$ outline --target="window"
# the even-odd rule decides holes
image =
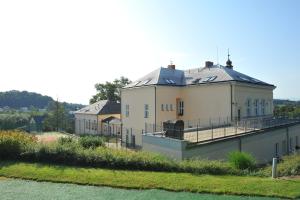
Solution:
[[[248,99],[246,105],[247,103],[247,116],[250,117],[251,115],[251,99]]]
[[[299,143],[298,136],[296,136],[295,139],[295,146],[298,147],[299,147]]]
[[[177,104],[177,113],[179,116],[183,116],[184,114],[184,102],[182,100],[178,99]]]
[[[265,115],[265,104],[266,104],[265,100],[261,100],[261,114],[264,115]]]
[[[88,121],[86,121],[85,126],[86,129],[88,129]]]
[[[161,111],[164,111],[164,104],[161,104]]]
[[[174,105],[170,104],[170,111],[173,111],[173,106]]]
[[[257,98],[254,102],[255,110],[255,115],[258,116],[259,114],[259,101]]]
[[[88,128],[90,131],[91,127],[91,123],[89,119],[88,124]]]
[[[276,143],[275,146],[275,156],[278,157],[279,157],[279,143]]]
[[[169,107],[167,103],[166,106],[166,111],[169,111]]]
[[[125,106],[125,116],[128,117],[129,117],[129,105],[127,103]]]
[[[146,104],[144,106],[144,118],[148,118],[149,116],[149,106],[150,105]]]

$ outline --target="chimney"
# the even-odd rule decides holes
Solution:
[[[171,69],[175,70],[175,65],[173,64],[169,64],[168,67],[168,69]]]
[[[214,64],[214,63],[210,61],[206,61],[205,63],[205,67],[209,67],[208,68],[213,66]]]

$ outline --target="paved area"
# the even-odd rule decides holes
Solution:
[[[204,130],[196,131],[184,133],[184,139],[191,142],[199,142],[212,139],[221,138],[223,137],[235,135],[247,132],[253,131],[253,129],[247,128],[236,128],[232,126],[228,127],[226,127],[211,129]]]

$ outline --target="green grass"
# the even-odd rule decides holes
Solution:
[[[106,187],[84,186],[77,185],[73,184],[66,184],[43,182],[27,181],[23,180],[10,179],[0,182],[1,194],[1,200],[10,200],[14,199],[21,200],[47,200],[51,199],[70,200],[78,199],[91,200],[100,200],[115,199],[130,200],[134,199],[169,200],[239,200],[243,199],[254,200],[273,200],[273,198],[251,197],[246,197],[223,195],[201,194],[192,193],[186,192],[172,192],[161,190],[151,189],[153,190],[131,190],[121,189]]]
[[[132,171],[118,170],[100,169],[77,167],[70,167],[54,165],[21,163],[19,162],[6,162],[0,161],[0,176],[35,180],[40,181],[45,181],[82,184],[87,185],[107,186],[114,187],[132,189],[160,189],[172,191],[182,191],[200,193],[210,193],[255,196],[283,197],[284,198],[295,198],[300,197],[300,180],[272,180],[271,178],[267,178],[243,176],[224,176],[202,175],[195,175],[187,173],[148,172],[142,171]]]

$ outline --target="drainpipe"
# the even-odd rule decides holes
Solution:
[[[291,154],[290,153],[289,150],[290,150],[289,146],[290,148],[289,134],[289,128],[288,126],[286,130],[287,144],[286,142],[287,146],[287,155]]]
[[[154,132],[156,132],[156,86],[154,86],[155,100],[154,98],[155,102],[155,109],[154,107],[155,111],[153,112],[155,112],[154,117],[155,117],[154,122],[155,127],[154,128]]]
[[[230,85],[230,105],[231,119],[231,123],[233,120],[233,87],[231,82]]]

